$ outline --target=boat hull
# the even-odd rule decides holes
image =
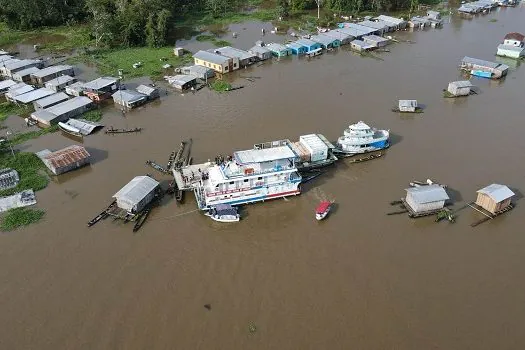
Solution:
[[[356,154],[360,154],[378,151],[384,149],[389,148],[390,145],[388,140],[380,140],[382,141],[377,141],[370,144],[366,147],[358,148],[357,147],[353,148],[346,147],[346,148],[341,147],[338,143],[338,146],[337,151],[341,153],[349,155]]]
[[[252,203],[261,202],[268,200],[298,195],[301,193],[300,188],[300,184],[297,184],[296,188],[286,191],[272,191],[268,192],[268,189],[251,190],[245,191],[227,198],[208,199],[205,204],[204,201],[198,200],[199,204],[201,210],[207,210],[216,205],[219,204],[240,205]],[[195,190],[196,198],[201,198],[197,190]]]
[[[218,216],[207,213],[204,214],[209,217],[213,220],[219,222],[225,223],[238,222],[240,221],[240,219],[239,215],[235,216],[228,215],[224,216]]]

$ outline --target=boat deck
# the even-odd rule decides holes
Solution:
[[[204,163],[186,166],[179,169],[174,169],[173,173],[177,186],[181,190],[192,190],[200,184],[203,179],[203,175],[208,175],[210,168],[216,164],[209,162],[208,163]]]

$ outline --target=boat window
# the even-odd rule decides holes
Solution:
[[[230,185],[233,185],[234,183],[234,181],[229,182]]]
[[[258,180],[262,180],[263,178],[262,177],[258,177]]]
[[[244,181],[245,183],[249,181],[249,179],[244,179]]]

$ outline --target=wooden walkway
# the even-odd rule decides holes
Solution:
[[[475,227],[485,222],[493,219],[513,209],[515,205],[511,204],[507,207],[493,214],[489,212],[473,202],[472,203],[468,203],[467,205],[476,211],[484,215],[485,217],[471,224],[471,227]]]

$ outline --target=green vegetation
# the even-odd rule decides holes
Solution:
[[[172,47],[157,48],[143,47],[136,47],[117,50],[100,50],[79,56],[69,61],[73,62],[80,61],[88,62],[95,65],[99,70],[102,75],[109,75],[116,76],[121,68],[125,79],[144,76],[149,76],[153,78],[160,78],[166,71],[161,67],[166,64],[173,66],[178,66],[186,64],[192,61],[191,55],[185,55],[181,57],[174,56]],[[133,68],[133,64],[141,62],[141,66],[137,68]]]
[[[83,114],[80,118],[83,119],[94,122],[99,122],[102,118],[102,112],[98,110],[93,110]]]
[[[22,116],[31,112],[31,108],[27,107],[28,106],[20,105],[21,106],[11,103],[7,102],[4,102],[0,103],[0,122],[2,122],[6,120],[10,115],[20,115]]]
[[[12,231],[20,227],[26,226],[39,221],[45,216],[45,211],[38,209],[33,209],[25,207],[20,208],[15,208],[8,211],[2,218],[0,224],[0,231]]]
[[[56,125],[51,127],[34,131],[31,131],[23,133],[18,133],[11,136],[9,140],[12,146],[16,145],[21,144],[29,140],[34,139],[46,134],[51,133],[58,131],[58,125],[57,127]]]
[[[498,21],[497,19],[490,19],[489,21],[490,23],[494,23]]]
[[[231,43],[225,40],[221,40],[214,36],[213,35],[201,34],[202,35],[198,35],[196,38],[197,41],[203,42],[207,41],[213,43],[215,46],[220,47],[225,46],[229,46],[232,44]]]
[[[11,195],[18,192],[29,189],[36,191],[40,190],[46,187],[48,183],[48,178],[45,173],[45,169],[47,169],[41,160],[33,153],[27,153],[23,152],[17,153],[12,157],[11,153],[5,151],[0,156],[0,168],[10,168],[15,169],[19,173],[20,181],[15,188],[0,191],[0,196],[4,196]]]
[[[210,84],[210,86],[214,91],[219,92],[224,92],[228,91],[232,88],[231,84],[228,83],[222,80],[215,80],[214,82]]]

